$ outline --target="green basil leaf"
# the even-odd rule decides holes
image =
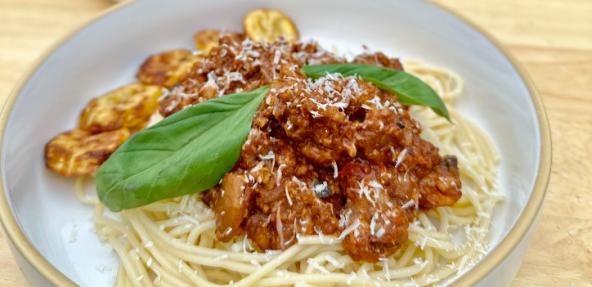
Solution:
[[[216,185],[226,172],[232,169],[239,157],[243,145],[250,131],[255,112],[269,89],[264,87],[252,91],[219,97],[185,109],[174,114],[155,125],[137,133],[116,150],[97,172],[97,189],[99,198],[110,210],[115,211],[136,207],[160,200],[206,190]]]
[[[435,113],[450,120],[448,111],[443,101],[431,87],[416,77],[403,71],[384,68],[373,65],[355,64],[322,64],[320,65],[309,65],[302,68],[303,72],[309,77],[318,78],[330,73],[338,73],[347,76],[358,76],[364,80],[370,82],[381,89],[397,95],[397,98],[400,103],[406,105],[421,105],[430,107]]]

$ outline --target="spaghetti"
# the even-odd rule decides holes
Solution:
[[[215,213],[200,200],[200,195],[188,195],[113,214],[105,210],[104,206],[84,193],[84,178],[80,177],[76,184],[78,197],[82,202],[95,205],[94,219],[98,236],[113,247],[121,261],[115,286],[320,286],[422,286],[444,283],[473,265],[486,253],[490,222],[494,207],[503,197],[496,193],[496,175],[499,158],[492,143],[482,130],[453,110],[454,101],[463,93],[463,81],[459,76],[448,70],[424,64],[420,61],[405,61],[404,68],[430,85],[444,100],[451,114],[452,124],[425,107],[413,106],[410,110],[414,119],[421,123],[424,138],[439,148],[441,153],[457,156],[463,188],[462,198],[451,207],[439,207],[426,212],[419,212],[415,221],[410,224],[408,240],[395,254],[381,259],[376,264],[353,260],[344,252],[341,242],[351,227],[345,229],[340,236],[317,235],[311,236],[297,236],[297,243],[282,251],[257,252],[245,235],[226,243],[218,241],[215,234]]]

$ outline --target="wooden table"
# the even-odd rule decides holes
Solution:
[[[543,97],[551,123],[553,142],[553,167],[551,181],[544,208],[540,226],[528,251],[514,286],[592,286],[592,193],[589,189],[592,185],[592,0],[436,0],[486,29],[501,41],[526,67]],[[105,0],[0,0],[0,97],[2,102],[17,81],[37,57],[65,34],[100,11],[110,6],[112,2]],[[23,286],[27,284],[19,271],[2,236],[0,246],[0,286]]]

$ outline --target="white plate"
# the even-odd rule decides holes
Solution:
[[[483,286],[498,286],[507,284],[515,274],[523,251],[544,194],[550,165],[550,143],[547,123],[539,100],[510,60],[489,40],[469,25],[434,5],[418,1],[289,0],[280,2],[271,0],[247,1],[220,0],[216,1],[146,0],[123,5],[92,22],[63,42],[46,57],[17,89],[4,114],[5,129],[2,146],[1,163],[5,196],[0,212],[9,237],[15,245],[28,278],[35,284],[68,284],[63,274],[77,284],[87,286],[110,286],[117,269],[117,261],[114,253],[97,239],[91,224],[92,208],[83,205],[75,198],[72,181],[47,172],[43,164],[43,145],[57,133],[73,127],[82,108],[89,99],[121,85],[132,82],[138,66],[149,54],[178,47],[192,48],[192,33],[205,28],[225,28],[229,30],[241,30],[241,17],[252,8],[268,7],[281,9],[295,20],[303,39],[315,38],[328,48],[336,46],[342,51],[360,51],[362,43],[393,56],[421,58],[430,63],[452,68],[466,80],[466,93],[458,101],[460,111],[481,126],[493,139],[502,156],[499,189],[507,195],[507,200],[496,210],[492,230],[492,242],[494,246],[505,238],[495,251],[458,282],[464,285],[479,282]]]

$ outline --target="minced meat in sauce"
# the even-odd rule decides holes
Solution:
[[[454,204],[461,196],[461,185],[456,158],[451,156],[441,157],[436,147],[420,137],[421,127],[398,102],[395,95],[389,94],[358,78],[330,74],[316,80],[307,78],[300,70],[304,64],[343,63],[347,61],[323,50],[314,43],[290,43],[281,41],[271,44],[251,41],[238,34],[221,36],[219,46],[211,50],[184,81],[160,101],[160,113],[167,116],[183,108],[221,95],[250,90],[268,84],[270,91],[257,111],[251,130],[238,162],[224,177],[219,185],[205,193],[203,199],[216,213],[216,237],[223,242],[245,233],[258,250],[284,249],[296,243],[298,235],[332,235],[340,237],[345,250],[353,259],[374,262],[393,253],[408,239],[408,226],[418,211]],[[400,62],[381,53],[366,53],[355,58],[353,62],[378,65],[402,70]]]

